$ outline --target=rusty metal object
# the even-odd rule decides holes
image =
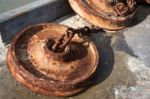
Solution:
[[[150,0],[138,0],[136,1],[140,4],[150,4]]]
[[[94,25],[95,25],[108,30],[119,30],[124,28],[128,26],[133,18],[133,17],[135,14],[136,4],[135,0],[69,0],[71,6],[75,12],[88,21]]]
[[[86,26],[84,26],[84,27],[76,29],[71,28],[67,28],[69,29],[62,35],[60,37],[52,47],[52,49],[54,52],[59,48],[64,49],[66,46],[67,48],[67,46],[71,41],[76,34],[81,38],[84,36],[89,36],[90,33],[95,33],[101,31],[103,31],[102,28],[95,26],[90,27]]]
[[[59,49],[64,50],[68,49],[67,50],[67,52],[71,49],[70,48],[69,45],[73,38],[76,34],[80,37],[78,38],[81,38],[85,36],[89,36],[91,33],[95,33],[100,31],[104,31],[102,29],[96,26],[88,27],[89,26],[84,26],[84,27],[76,29],[70,28],[67,29],[65,33],[60,36],[60,38],[58,38],[50,49],[54,52],[57,52],[61,50]],[[61,55],[62,56],[64,56],[64,54],[67,54],[66,51],[65,53]],[[49,41],[48,45],[50,43],[51,44]],[[55,56],[57,55],[52,55]],[[60,54],[59,56],[58,59],[60,56]],[[51,55],[50,57],[52,57]]]
[[[61,37],[59,36],[64,34],[68,29],[68,27],[62,25],[54,24],[39,24],[41,25],[37,25],[29,27],[25,29],[15,37],[14,41],[12,42],[11,46],[8,51],[7,58],[7,64],[10,71],[15,79],[23,84],[33,91],[42,94],[46,95],[61,96],[69,96],[74,95],[82,91],[86,88],[91,84],[91,77],[95,74],[98,64],[99,60],[99,56],[96,48],[92,41],[88,40],[84,40],[86,39],[84,37],[80,38],[78,35],[74,35],[74,37],[63,47],[66,47],[62,49],[58,47],[54,52],[52,47],[56,44],[56,42]],[[65,36],[62,36],[65,41],[68,39],[63,37]]]

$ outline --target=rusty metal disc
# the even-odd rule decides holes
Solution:
[[[136,4],[135,0],[69,0],[71,6],[75,12],[88,21],[93,24],[102,28],[110,30],[119,30],[124,28],[128,26],[133,18],[133,17],[135,14]]]
[[[84,38],[80,38],[77,36],[74,37],[70,43],[71,44],[64,49],[64,50],[56,52],[53,52],[50,48],[54,43],[56,39],[57,39],[69,28],[67,27],[62,25],[54,24],[39,24],[41,25],[37,25],[29,27],[25,29],[20,33],[16,36],[9,49],[7,56],[7,64],[14,78],[26,86],[33,91],[46,95],[61,96],[70,96],[78,93],[82,91],[89,86],[91,78],[95,73],[98,65],[99,58],[97,50],[95,46],[92,41],[85,41]]]

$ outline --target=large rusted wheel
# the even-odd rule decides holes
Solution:
[[[7,64],[9,68],[10,71],[15,79],[23,84],[33,91],[46,95],[61,96],[70,96],[78,93],[82,91],[89,86],[91,81],[90,82],[91,77],[95,74],[98,64],[99,58],[97,50],[94,44],[90,41],[86,42],[84,38],[80,38],[77,36],[74,37],[70,43],[69,47],[67,47],[63,50],[58,52],[54,52],[51,50],[51,46],[55,43],[55,40],[61,36],[68,28],[68,27],[62,25],[54,24],[39,24],[41,25],[37,25],[29,27],[25,29],[20,33],[16,36],[9,49],[7,56]]]
[[[71,6],[75,12],[88,21],[93,24],[102,28],[109,30],[119,30],[124,28],[130,25],[134,15],[135,15],[136,4],[135,0],[69,0]]]

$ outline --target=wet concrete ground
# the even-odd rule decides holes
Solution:
[[[98,33],[94,34],[93,33],[90,37],[96,45],[99,52],[100,57],[100,61],[98,73],[96,77],[94,78],[96,81],[95,85],[84,92],[80,94],[73,97],[64,98],[54,97],[43,96],[32,92],[14,80],[9,72],[5,63],[5,58],[8,46],[4,46],[2,42],[0,44],[0,80],[0,99],[150,99],[150,60],[149,62],[150,56],[150,20],[150,8],[146,7],[139,7],[138,9],[138,13],[136,16],[133,26],[127,29],[120,31],[111,33],[107,32],[107,33],[102,31]],[[82,20],[78,15],[74,15],[72,14],[64,17],[56,21],[59,23],[74,27],[74,28],[81,27],[85,25],[89,25],[86,21]]]

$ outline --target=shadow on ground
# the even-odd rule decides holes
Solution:
[[[101,83],[108,78],[111,74],[113,70],[114,62],[114,52],[112,47],[111,46],[111,41],[112,37],[110,36],[106,36],[105,32],[101,31],[103,32],[98,33],[100,34],[94,35],[93,34],[92,39],[97,47],[99,54],[100,58],[99,61],[100,59],[99,65],[96,76],[93,78],[93,79],[95,83],[95,85],[97,85]]]
[[[128,26],[131,27],[141,23],[142,22],[146,19],[149,14],[150,16],[150,7],[148,6],[138,6],[136,12],[135,16],[132,22],[130,23],[133,23]]]

